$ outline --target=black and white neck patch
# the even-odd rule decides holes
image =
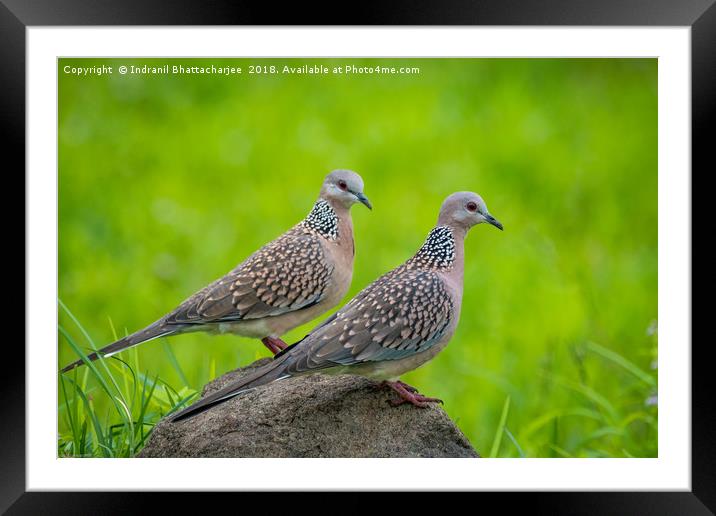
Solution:
[[[320,198],[315,204],[312,210],[302,222],[304,226],[312,229],[328,239],[335,240],[338,235],[338,218],[335,212],[328,202]]]
[[[422,266],[433,268],[447,268],[451,267],[455,258],[455,240],[451,229],[446,226],[439,226],[431,230],[425,242],[411,260]]]

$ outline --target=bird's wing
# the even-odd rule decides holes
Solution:
[[[329,288],[334,267],[317,237],[299,227],[295,228],[260,249],[224,277],[216,281],[187,300],[166,318],[166,324],[198,324],[237,321],[275,316],[305,308],[321,301]]]
[[[435,272],[399,268],[382,277],[362,291],[332,318],[309,334],[293,352],[294,359],[286,372],[292,374],[335,366],[387,360],[397,360],[428,349],[442,338],[454,315],[454,306],[451,295],[443,281]]]

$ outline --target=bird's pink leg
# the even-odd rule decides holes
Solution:
[[[286,343],[284,343],[280,338],[268,336],[261,339],[262,343],[275,355],[276,354],[287,347]]]
[[[418,391],[418,389],[403,382],[399,380],[396,383],[401,385],[404,389],[412,393],[417,393]]]
[[[437,398],[426,397],[418,393],[417,389],[400,381],[390,382],[392,381],[384,381],[379,385],[389,387],[400,395],[400,400],[391,400],[390,402],[392,406],[397,406],[407,402],[413,405],[421,408],[425,408],[429,406],[429,403],[443,403],[443,401]]]

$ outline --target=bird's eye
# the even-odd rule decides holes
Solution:
[[[338,185],[341,190],[347,190],[347,183],[344,181],[342,180],[338,182]]]
[[[466,204],[466,209],[471,212],[476,212],[477,210],[477,204],[474,202],[470,202]]]

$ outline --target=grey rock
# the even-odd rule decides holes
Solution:
[[[397,395],[388,389],[379,389],[376,383],[362,377],[349,375],[330,376],[317,374],[283,380],[250,391],[191,418],[174,423],[164,419],[157,424],[145,447],[137,456],[144,457],[480,457],[441,407],[418,408],[408,404],[394,407],[388,402]],[[217,390],[271,359],[266,358],[258,361],[245,368],[230,372],[205,386],[202,397]]]

